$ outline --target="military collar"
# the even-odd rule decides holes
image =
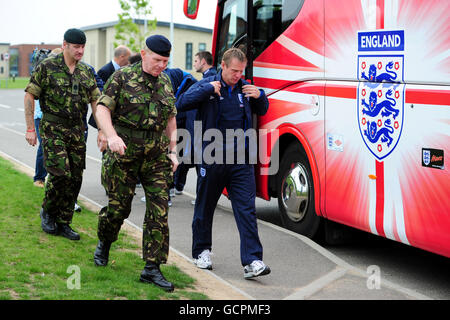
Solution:
[[[139,62],[131,66],[135,69],[133,70],[137,73],[139,81],[145,82],[146,83],[148,87],[153,88],[154,86],[157,82],[159,78],[159,76],[157,77],[152,76],[152,75],[145,72],[142,68],[142,61]]]
[[[73,74],[70,73],[70,69],[69,68],[65,62],[64,56],[63,52],[59,54],[54,58],[58,61],[57,62],[67,74],[71,75],[71,76],[76,74],[77,73],[78,73],[80,62],[80,61],[77,62],[75,66],[75,68]]]

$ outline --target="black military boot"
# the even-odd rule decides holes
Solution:
[[[172,292],[174,289],[174,287],[172,283],[167,281],[162,274],[160,270],[159,265],[156,264],[151,262],[147,262],[145,267],[141,274],[140,279],[141,282],[150,283],[154,284],[159,287],[168,292]]]
[[[73,230],[69,225],[70,224],[57,223],[58,235],[60,235],[68,239],[73,240],[80,240],[80,235]]]
[[[40,211],[41,222],[41,226],[43,231],[50,234],[56,234],[57,230],[57,228],[54,217],[50,216],[42,207]]]
[[[108,262],[109,257],[109,253],[111,245],[111,242],[107,241],[103,241],[99,240],[96,249],[94,253],[94,262],[96,266],[106,266]]]

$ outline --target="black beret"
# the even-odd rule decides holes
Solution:
[[[169,57],[170,55],[171,48],[171,44],[169,40],[165,37],[161,35],[155,35],[148,37],[146,40],[146,44],[149,49],[154,52],[160,55],[165,57]]]
[[[78,29],[73,28],[67,30],[64,35],[64,40],[69,43],[76,44],[85,44],[86,42],[86,37],[84,32]]]

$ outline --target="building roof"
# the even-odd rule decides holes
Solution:
[[[179,29],[183,29],[188,30],[208,33],[212,33],[212,29],[194,26],[183,24],[174,23],[174,28]],[[107,28],[109,27],[113,27],[119,22],[117,21],[111,21],[113,22],[108,22],[89,26],[81,27],[80,29],[84,31]],[[164,27],[170,27],[170,22],[158,21],[157,22],[157,26]],[[144,20],[142,19],[134,19],[134,23],[144,25]]]
[[[61,46],[61,43],[59,44],[40,43],[38,44],[34,43],[36,44],[30,43],[21,43],[23,44],[18,44],[12,45],[10,46],[16,48],[14,47],[29,46]]]

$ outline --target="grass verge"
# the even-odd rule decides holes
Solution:
[[[39,212],[44,194],[43,189],[34,187],[28,176],[15,170],[11,164],[0,157],[0,299],[97,300],[108,300],[125,299],[129,300],[154,299],[208,299],[205,295],[195,291],[194,279],[181,272],[175,265],[162,265],[161,269],[167,279],[173,283],[176,289],[173,293],[167,293],[153,285],[141,283],[138,278],[145,264],[138,254],[140,247],[131,236],[122,231],[119,236],[119,240],[112,245],[109,265],[103,268],[94,266],[93,255],[98,239],[96,234],[97,215],[83,207],[82,213],[75,213],[72,226],[81,236],[81,241],[71,241],[62,237],[49,235],[43,232],[40,226]]]
[[[25,89],[30,79],[30,77],[18,77],[13,81],[12,77],[7,80],[5,79],[0,79],[0,89]]]

